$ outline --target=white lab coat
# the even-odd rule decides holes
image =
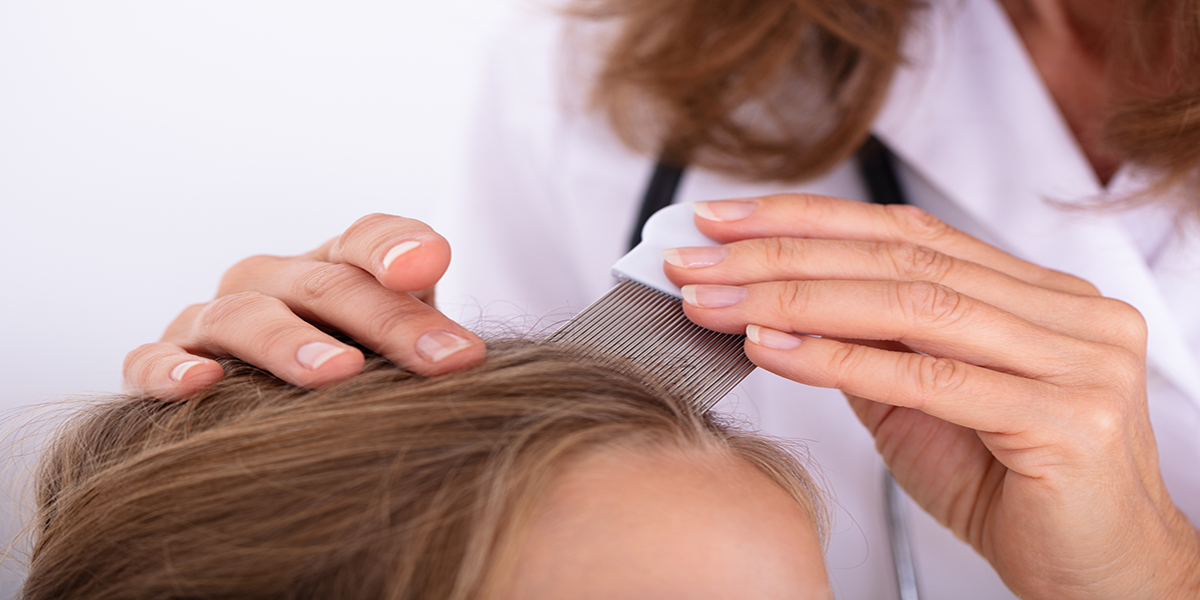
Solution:
[[[901,69],[873,130],[901,159],[900,176],[911,201],[960,228],[1025,259],[1089,279],[1107,295],[1134,304],[1149,320],[1150,406],[1166,480],[1172,496],[1195,523],[1200,518],[1200,235],[1185,236],[1170,226],[1171,214],[1158,208],[1127,211],[1069,209],[1061,204],[1097,198],[1105,194],[1053,103],[1001,8],[987,0],[937,0],[920,19],[906,46],[910,64]],[[610,265],[622,254],[654,159],[628,151],[586,106],[587,72],[595,59],[564,43],[562,24],[548,19],[523,26],[498,44],[477,126],[470,194],[438,224],[455,248],[454,264],[438,296],[445,311],[486,331],[511,333],[553,327],[611,287]],[[826,561],[838,598],[879,600],[898,597],[885,523],[881,464],[871,439],[837,392],[807,388],[758,370],[720,405],[771,434],[804,441],[824,476],[837,513]],[[908,507],[922,600],[1013,598],[986,562],[916,507]],[[865,200],[867,192],[849,162],[814,181],[792,185],[749,183],[693,168],[684,177],[677,201],[686,202],[797,190]],[[1138,189],[1137,174],[1125,170],[1106,191]]]

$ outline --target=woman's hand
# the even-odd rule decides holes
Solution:
[[[124,372],[127,390],[167,399],[180,399],[223,378],[223,370],[212,358],[232,355],[260,367],[291,383],[315,388],[359,373],[365,359],[360,351],[335,339],[325,331],[338,330],[400,365],[424,375],[438,375],[480,362],[486,352],[482,340],[432,308],[433,288],[450,263],[450,249],[447,241],[421,222],[377,213],[358,220],[339,237],[308,253],[294,257],[255,256],[238,263],[223,276],[214,301],[189,307],[173,321],[159,342],[141,346],[126,357]]]
[[[699,230],[726,246],[666,251],[666,273],[683,288],[687,315],[702,326],[729,333],[747,331],[746,353],[757,365],[800,383],[843,390],[900,484],[925,509],[988,559],[1012,589],[1026,598],[1195,598],[1200,592],[1200,541],[1194,528],[1172,502],[1162,482],[1146,399],[1146,330],[1141,314],[1126,304],[1103,297],[1086,281],[1017,259],[956,230],[914,207],[873,205],[823,197],[784,195],[695,205]]]

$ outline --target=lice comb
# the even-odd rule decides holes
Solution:
[[[664,384],[669,391],[690,399],[702,410],[707,410],[728,393],[755,368],[743,352],[744,335],[724,334],[702,328],[686,319],[679,290],[663,275],[661,250],[668,248],[715,245],[695,229],[690,205],[673,205],[658,212],[648,221],[643,231],[643,241],[612,268],[620,283],[565,324],[549,337],[548,341],[568,343],[600,355],[624,359]]]

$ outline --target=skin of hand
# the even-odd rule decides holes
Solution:
[[[126,391],[167,399],[181,399],[223,378],[223,370],[214,357],[236,356],[299,386],[318,387],[359,373],[365,361],[361,352],[329,335],[326,330],[341,331],[395,363],[424,375],[439,375],[479,363],[486,353],[481,339],[432,308],[433,287],[449,265],[451,254],[448,242],[422,222],[377,213],[358,220],[341,235],[309,253],[293,257],[257,256],[242,260],[223,275],[215,300],[187,308],[172,322],[159,342],[143,345],[126,356],[124,373]]]
[[[1103,297],[1087,282],[1018,259],[954,229],[915,207],[879,205],[795,194],[695,204],[699,230],[724,246],[666,250],[666,274],[682,287],[687,315],[699,325],[727,333],[747,331],[746,354],[759,366],[800,383],[843,390],[898,481],[921,506],[991,562],[1009,587],[1024,598],[1085,599],[1194,598],[1200,595],[1200,535],[1170,499],[1160,473],[1146,396],[1146,328],[1142,316],[1129,305]]]

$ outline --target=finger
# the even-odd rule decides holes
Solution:
[[[1005,374],[955,360],[911,353],[893,352],[830,339],[795,336],[768,327],[747,326],[746,354],[755,364],[781,376],[807,385],[839,389],[851,395],[891,405],[915,409],[957,425],[984,432],[1014,434],[1027,430],[1031,423],[1043,423],[1054,418],[1058,410],[1043,399],[1056,397],[1056,389],[1050,384]]]
[[[247,286],[255,293],[279,299],[300,318],[318,324],[324,324],[345,333],[361,344],[383,355],[393,362],[422,375],[439,375],[482,362],[486,349],[481,339],[410,294],[387,289],[371,274],[349,263],[332,263],[321,260],[287,259],[262,256],[242,261],[226,274],[221,294],[232,294]],[[229,340],[214,336],[214,344],[224,346],[240,345],[250,348],[253,354],[234,354],[261,367],[268,360],[260,345],[243,339]],[[212,336],[230,335],[239,338],[251,338],[258,334],[258,324],[247,321],[243,327],[222,328]],[[184,339],[192,339],[193,332],[186,330],[178,335]],[[194,319],[185,312],[180,321],[190,324]]]
[[[1032,284],[971,261],[960,259],[918,244],[789,238],[751,238],[722,246],[672,249],[664,251],[666,275],[677,285],[702,284],[739,285],[772,281],[808,280],[925,281],[941,284],[1042,326],[1067,334],[1098,341],[1097,335],[1106,332],[1114,316],[1105,310],[1097,310],[1096,296],[1080,296]],[[1063,319],[1064,312],[1073,318]]]
[[[214,356],[235,356],[246,362],[257,366],[294,385],[316,388],[360,373],[365,359],[358,349],[339,341],[300,318],[278,299],[252,292],[221,297],[201,307],[186,320],[188,326],[173,324],[163,339],[193,353]]]
[[[168,400],[178,400],[186,398],[222,379],[224,375],[222,367],[213,360],[192,354],[173,344],[165,343],[152,343],[143,345],[126,355],[123,368],[124,388],[127,394],[148,396]]]
[[[280,300],[300,318],[324,324],[340,331],[399,365],[423,375],[440,375],[476,364],[483,360],[486,350],[483,341],[476,335],[410,294],[385,289],[369,274],[351,265],[314,262],[293,262],[270,278],[259,281],[264,293]]]
[[[1063,292],[1085,295],[1098,295],[1096,287],[1081,279],[1022,260],[957,230],[925,211],[908,205],[878,205],[830,197],[802,194],[782,194],[749,199],[695,203],[696,224],[700,231],[712,239],[723,242],[769,237],[794,237],[894,243],[913,243],[965,260],[974,262],[1032,284]]]
[[[389,290],[415,292],[433,287],[444,274],[450,263],[451,253],[449,243],[424,223],[412,219],[382,214],[372,214],[358,220],[341,235],[305,257],[318,261],[350,264],[370,273]]]
[[[682,288],[685,312],[695,322],[707,328],[729,333],[742,332],[749,323],[780,330],[838,338],[897,341],[919,352],[1029,377],[1048,378],[1063,373],[1063,365],[1074,365],[1089,354],[1089,343],[1037,326],[1021,318],[940,285],[924,282],[793,281],[756,284],[740,287],[703,285],[690,285]]]

